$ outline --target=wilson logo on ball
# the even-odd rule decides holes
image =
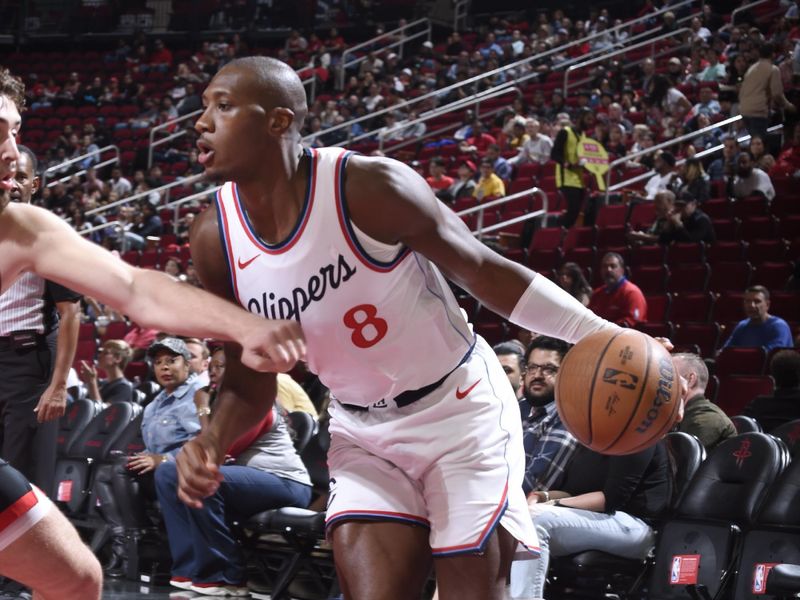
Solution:
[[[654,421],[658,418],[662,405],[671,401],[671,398],[675,375],[672,360],[668,358],[662,358],[659,364],[659,379],[657,391],[651,407],[648,411],[646,417],[636,429],[637,433],[644,433],[651,427]]]

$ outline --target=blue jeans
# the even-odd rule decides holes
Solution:
[[[220,467],[224,479],[216,493],[205,500],[202,509],[191,509],[177,498],[177,469],[172,461],[160,465],[155,472],[156,490],[166,525],[171,554],[173,559],[172,575],[188,578],[197,583],[224,582],[235,585],[244,583],[246,576],[244,559],[238,541],[233,537],[225,517],[245,518],[266,510],[289,506],[306,507],[311,500],[311,487],[253,468],[234,465]]]
[[[655,535],[650,526],[640,519],[621,511],[616,511],[613,515],[585,510],[534,504],[531,511],[539,539],[541,551],[540,559],[513,561],[510,579],[510,598],[515,599],[539,599],[543,597],[546,576],[549,564],[549,556],[563,556],[587,550],[597,550],[632,559],[643,559],[655,544]]]

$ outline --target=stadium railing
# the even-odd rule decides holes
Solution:
[[[657,36],[635,44],[626,46],[612,51],[605,50],[599,55],[568,66],[564,72],[563,95],[567,98],[570,88],[570,77],[573,72],[633,51],[650,46],[651,50],[649,58],[655,59],[664,55],[674,53],[677,49],[688,48],[690,43],[688,39],[692,29],[686,28],[681,28],[676,30]],[[685,35],[687,39],[677,46],[666,46],[657,51],[658,43],[674,39],[679,39]],[[620,67],[624,70],[637,65],[649,57],[645,57],[626,63]],[[586,79],[573,83],[576,85],[590,81],[592,79]]]
[[[81,169],[77,171],[69,173],[56,179],[50,179],[54,176],[58,176],[59,172],[73,165],[78,164],[91,157],[96,156],[100,159],[97,163],[92,164],[89,168],[94,167],[96,170],[109,165],[118,164],[120,160],[120,151],[118,146],[114,145],[108,145],[98,149],[49,167],[42,172],[42,188],[47,187],[51,187],[59,183],[64,183],[76,175],[80,176],[86,173],[88,169]],[[102,156],[109,152],[114,152],[111,158],[102,159]]]
[[[403,25],[395,29],[374,37],[364,42],[345,49],[342,54],[340,63],[336,66],[336,85],[339,90],[343,89],[347,69],[356,66],[365,60],[368,52],[396,49],[399,57],[403,58],[404,49],[405,45],[415,40],[424,38],[428,41],[431,41],[432,25],[430,19],[422,18]],[[362,55],[356,56],[361,51]]]

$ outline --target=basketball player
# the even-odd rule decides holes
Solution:
[[[517,539],[535,555],[537,543],[522,489],[524,461],[520,420],[514,393],[491,348],[466,326],[442,273],[492,309],[522,327],[573,342],[603,328],[616,329],[545,278],[503,258],[476,241],[458,217],[438,202],[423,178],[398,161],[354,155],[337,148],[308,150],[301,148],[300,135],[307,109],[303,86],[291,67],[273,59],[254,57],[234,60],[219,71],[203,94],[205,111],[196,124],[200,157],[209,179],[227,181],[217,196],[217,207],[200,215],[192,233],[192,259],[206,288],[266,318],[293,318],[301,321],[308,343],[308,365],[331,390],[330,500],[326,515],[340,582],[347,600],[385,600],[418,598],[434,557],[441,599],[500,600]],[[275,375],[254,373],[243,366],[236,353],[228,351],[228,370],[209,429],[185,445],[178,461],[181,499],[196,508],[219,487],[219,466],[229,445],[269,409],[275,394]]]
[[[135,319],[154,328],[190,335],[235,340],[242,344],[241,359],[256,369],[285,370],[304,355],[304,344],[298,324],[291,322],[271,322],[252,316],[228,303],[158,272],[135,269],[80,237],[60,219],[45,210],[25,204],[9,203],[18,153],[15,138],[19,133],[21,122],[19,110],[24,101],[24,84],[5,69],[0,69],[0,293],[9,287],[20,274],[31,271],[45,278],[96,297]],[[50,600],[99,599],[103,582],[99,565],[73,528],[42,492],[30,484],[24,476],[4,462],[0,463],[0,573],[33,588],[35,598]]]

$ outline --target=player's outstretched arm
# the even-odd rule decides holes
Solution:
[[[493,311],[525,328],[572,342],[601,329],[618,327],[595,315],[573,297],[546,278],[493,252],[474,237],[456,214],[437,200],[424,180],[411,169],[396,161],[358,157],[353,157],[347,171],[346,191],[349,209],[356,225],[377,240],[387,243],[401,242],[435,263],[447,277],[468,291]]]
[[[206,337],[235,342],[243,346],[242,360],[248,365],[262,371],[286,371],[306,354],[301,330],[296,322],[263,320],[218,297],[178,281],[161,272],[134,268],[99,247],[81,238],[59,218],[39,208],[23,205],[9,205],[3,212],[3,221],[13,220],[15,244],[11,251],[17,255],[10,260],[12,277],[25,270],[33,270],[46,278],[99,299],[129,315],[140,324],[178,334]]]
[[[177,458],[179,497],[189,506],[200,508],[202,500],[215,492],[221,479],[219,467],[227,451],[236,439],[247,431],[271,409],[276,395],[277,386],[275,374],[269,373],[258,373],[246,367],[242,362],[239,348],[232,344],[226,344],[226,372],[214,406],[209,425],[195,438],[186,444]],[[232,299],[227,264],[223,255],[216,220],[216,210],[207,210],[196,220],[191,232],[191,243],[193,262],[202,283],[209,291],[223,298]]]

